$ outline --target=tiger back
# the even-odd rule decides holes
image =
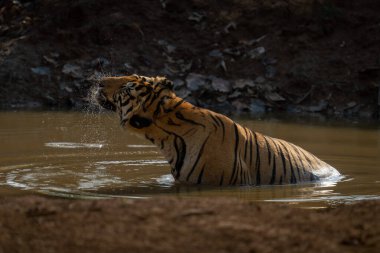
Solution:
[[[177,181],[195,184],[222,185],[259,185],[292,184],[303,182],[312,182],[324,178],[340,176],[337,170],[305,150],[291,143],[278,139],[269,137],[242,126],[225,116],[206,109],[196,107],[175,95],[172,82],[163,77],[147,77],[135,75],[118,77],[106,77],[101,80],[97,94],[97,99],[100,105],[118,113],[122,126],[143,136],[159,147],[171,167],[171,173]]]

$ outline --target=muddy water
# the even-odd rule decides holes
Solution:
[[[338,169],[345,177],[338,182],[326,182],[311,184],[280,186],[242,187],[207,187],[187,186],[175,183],[170,174],[169,166],[155,147],[145,140],[122,130],[118,125],[117,117],[112,114],[93,114],[74,112],[0,112],[0,196],[36,193],[73,198],[93,198],[124,197],[137,198],[159,195],[204,196],[225,196],[256,201],[282,202],[307,207],[324,207],[330,205],[367,199],[380,199],[380,127],[374,124],[365,126],[352,123],[311,122],[291,123],[285,120],[234,118],[240,123],[262,133],[293,142],[312,152]]]

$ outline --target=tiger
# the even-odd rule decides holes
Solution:
[[[97,101],[100,106],[113,111],[117,113],[122,127],[146,138],[159,148],[171,167],[171,173],[175,180],[181,183],[224,186],[229,185],[271,185],[294,184],[305,182],[315,182],[322,179],[341,175],[336,169],[307,151],[289,142],[262,134],[251,130],[235,122],[226,116],[200,107],[195,106],[181,98],[175,95],[173,82],[164,77],[147,77],[134,74],[127,76],[116,76],[104,77],[99,80],[96,95]]]

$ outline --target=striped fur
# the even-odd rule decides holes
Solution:
[[[286,141],[269,137],[250,130],[236,123],[227,117],[209,110],[196,107],[175,95],[172,89],[172,82],[162,77],[146,77],[134,75],[119,77],[106,77],[101,82],[97,97],[100,105],[106,108],[114,110],[119,114],[121,125],[142,135],[159,147],[171,166],[171,172],[177,181],[198,184],[221,185],[260,185],[291,184],[314,181],[331,176],[338,176],[339,172],[329,165],[303,149]]]

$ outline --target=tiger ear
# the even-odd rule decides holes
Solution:
[[[168,90],[173,90],[174,86],[174,85],[172,81],[165,78],[161,78],[159,85],[160,86],[163,88],[170,89]]]

